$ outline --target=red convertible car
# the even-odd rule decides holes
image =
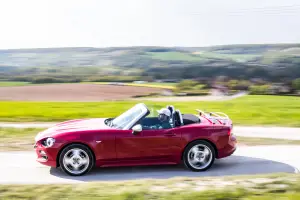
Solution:
[[[157,117],[150,117],[150,111],[145,104],[139,103],[122,114],[117,117],[104,119],[100,118],[72,120],[60,123],[38,134],[35,139],[35,148],[37,155],[37,161],[43,164],[53,167],[60,167],[65,172],[70,175],[77,176],[82,175],[90,171],[94,166],[101,167],[117,166],[154,165],[180,164],[182,161],[188,169],[195,171],[204,171],[211,167],[215,159],[230,156],[236,149],[236,139],[232,132],[232,122],[225,113],[209,113],[198,110],[199,114],[182,114],[172,106],[165,107],[171,115],[167,122],[163,122]]]

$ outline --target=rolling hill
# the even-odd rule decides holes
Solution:
[[[178,78],[205,76],[226,75],[243,78],[248,76],[255,77],[259,76],[270,78],[294,78],[300,76],[300,44],[258,44],[256,45],[232,45],[205,47],[123,47],[101,48],[82,47],[74,48],[57,48],[0,50],[0,79],[7,79],[8,77],[31,76],[37,75],[42,76],[79,76],[79,77],[108,75],[117,76],[151,76],[157,78],[164,76],[172,69],[172,76]],[[196,73],[190,73],[191,69]]]

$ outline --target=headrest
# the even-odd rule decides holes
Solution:
[[[169,105],[167,107],[171,112],[173,114],[175,110],[174,107],[175,106]]]

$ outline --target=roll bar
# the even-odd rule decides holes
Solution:
[[[222,112],[205,112],[199,109],[196,109],[196,110],[199,114],[199,115],[204,117],[208,119],[213,123],[215,124],[217,120],[220,124],[226,125],[225,124],[229,121],[230,121],[230,119],[228,115]]]

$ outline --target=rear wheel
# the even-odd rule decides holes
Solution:
[[[68,174],[74,176],[79,176],[84,174],[90,171],[92,168],[94,164],[93,154],[89,148],[83,145],[79,144],[72,144],[64,148],[60,155],[59,159],[59,163],[63,171]]]
[[[208,142],[199,140],[200,141],[195,141],[188,145],[185,150],[184,152],[183,159],[185,166],[193,171],[204,171],[210,168],[214,162],[215,158],[215,151],[212,145]]]

